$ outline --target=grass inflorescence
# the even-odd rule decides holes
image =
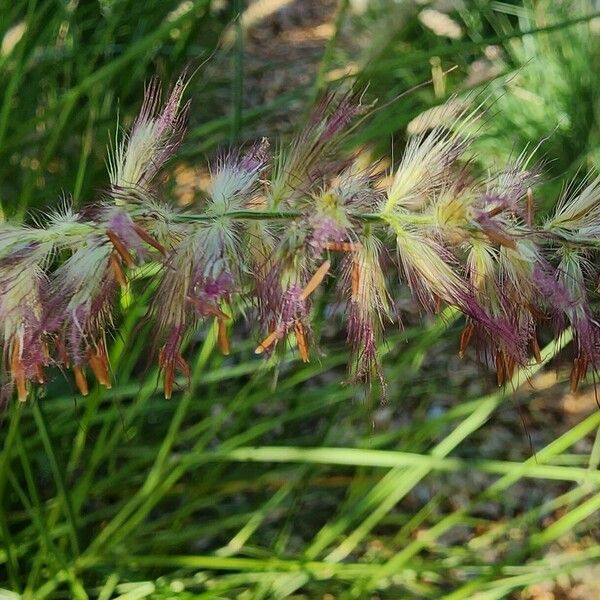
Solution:
[[[363,108],[351,94],[326,94],[318,103],[301,132],[272,156],[266,138],[245,149],[223,151],[210,167],[210,179],[203,213],[188,215],[172,204],[161,200],[155,183],[159,170],[181,145],[189,102],[182,104],[186,81],[180,77],[162,105],[157,80],[148,85],[142,107],[129,132],[116,135],[108,158],[109,184],[105,200],[77,211],[66,201],[39,226],[4,224],[0,229],[0,285],[3,295],[0,310],[8,392],[14,387],[20,400],[25,400],[33,383],[44,384],[47,366],[71,367],[77,388],[85,397],[89,392],[86,370],[92,371],[98,383],[110,389],[112,382],[107,335],[113,327],[117,287],[128,290],[127,270],[151,261],[161,264],[147,314],[156,331],[154,343],[166,398],[171,398],[177,372],[189,380],[191,371],[181,349],[200,321],[215,319],[218,346],[225,355],[230,354],[229,325],[235,307],[245,302],[258,326],[257,354],[268,354],[292,335],[301,361],[309,362],[313,343],[310,302],[326,277],[338,270],[336,300],[346,306],[351,382],[370,382],[375,374],[384,391],[386,385],[378,351],[385,323],[400,317],[401,310],[388,287],[389,271],[383,264],[383,250],[423,311],[434,313],[444,304],[460,309],[467,319],[458,350],[462,356],[473,338],[482,356],[495,366],[499,386],[511,380],[515,368],[540,357],[536,326],[551,318],[559,333],[566,323],[574,328],[577,351],[571,376],[572,391],[599,361],[599,327],[586,296],[595,275],[590,259],[599,241],[598,214],[600,178],[593,178],[564,193],[554,214],[539,226],[535,221],[534,191],[540,170],[524,152],[508,165],[481,177],[460,162],[472,145],[479,110],[462,109],[448,124],[430,127],[410,138],[402,157],[383,177],[378,164],[360,164],[357,156],[338,154],[339,139]]]
[[[250,54],[268,33],[291,25],[305,2],[257,3],[262,11],[283,6],[257,35],[244,14],[226,33],[232,40],[212,54],[220,34],[243,4],[200,1],[178,3],[117,1],[61,3],[22,0],[3,8],[0,74],[5,90],[0,109],[1,262],[4,415],[0,438],[0,596],[31,598],[532,598],[551,594],[596,595],[599,435],[600,420],[590,379],[596,362],[597,120],[595,108],[596,9],[590,1],[431,4],[392,1],[340,2],[326,27],[301,32],[313,41],[329,35],[313,86],[303,81],[266,104],[256,101],[257,84],[279,68],[274,61],[257,69]],[[308,106],[337,78],[355,77],[366,101],[382,99],[373,111],[348,94],[326,95],[317,108]],[[182,171],[208,182],[186,208],[171,200],[172,183]],[[359,401],[372,382],[386,390],[387,404]],[[176,80],[211,54],[207,76]],[[176,84],[161,104],[155,74]],[[284,135],[305,109],[309,115],[297,136]],[[277,41],[291,56],[298,32]],[[392,138],[395,159],[378,164],[374,157],[388,155]],[[109,130],[109,175],[102,165]],[[196,170],[206,150],[217,156]],[[151,81],[140,114],[143,82]]]

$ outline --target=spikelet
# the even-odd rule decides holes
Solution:
[[[143,195],[149,192],[149,185],[165,162],[173,155],[180,143],[184,132],[184,125],[189,103],[181,107],[181,99],[186,86],[186,79],[182,76],[176,83],[164,105],[160,107],[160,86],[157,79],[152,80],[145,90],[145,96],[140,112],[129,133],[116,140],[108,161],[111,190],[118,202],[129,201],[136,198],[135,194]]]
[[[381,206],[381,213],[390,214],[397,210],[422,208],[429,200],[435,191],[447,184],[450,169],[469,146],[471,139],[469,130],[475,118],[475,112],[468,113],[463,109],[455,120],[449,127],[437,126],[430,131],[418,134],[410,138],[392,178],[386,197]]]
[[[369,230],[361,237],[360,244],[346,260],[345,281],[349,292],[347,338],[352,354],[351,362],[349,366],[351,382],[365,382],[370,385],[374,376],[380,383],[383,397],[385,397],[386,385],[383,370],[378,352],[378,346],[382,340],[384,321],[391,321],[391,308],[385,280],[380,261],[381,241]]]
[[[589,174],[580,185],[568,188],[559,201],[555,213],[546,222],[545,229],[567,240],[596,239],[600,236],[600,175],[593,177]]]

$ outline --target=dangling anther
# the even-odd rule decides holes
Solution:
[[[309,359],[308,348],[304,328],[302,322],[298,319],[296,319],[294,325],[295,334],[298,348],[301,360],[305,363],[309,363]]]
[[[326,250],[337,252],[354,252],[358,251],[361,247],[361,243],[341,242],[326,242],[323,247]]]
[[[230,354],[230,347],[228,335],[227,326],[225,319],[220,317],[216,317],[217,323],[217,344],[222,354],[226,356]]]
[[[280,330],[276,329],[269,334],[255,349],[255,354],[262,354],[272,346],[281,336]]]
[[[113,252],[110,256],[110,266],[114,277],[117,282],[121,288],[127,288],[127,280],[125,275],[122,269],[118,256]]]
[[[97,381],[108,389],[112,387],[110,379],[108,360],[104,351],[98,348],[94,348],[89,350],[88,357],[88,363]]]
[[[541,364],[542,362],[542,358],[540,349],[539,344],[537,338],[534,334],[530,342],[531,348],[532,353],[535,359],[537,364]]]
[[[485,235],[493,242],[510,249],[516,249],[516,242],[507,234],[499,230],[495,230],[490,228],[483,228]]]
[[[186,378],[189,379],[190,372],[187,364],[183,358],[178,353],[174,356],[166,356],[164,345],[159,352],[158,361],[159,367],[164,370],[163,381],[164,398],[168,400],[172,397],[173,387],[175,372],[175,366],[177,365]]]
[[[58,355],[64,367],[69,368],[70,362],[69,357],[64,344],[60,338],[56,337],[54,341]]]
[[[474,325],[469,321],[465,326],[462,332],[460,337],[459,352],[459,357],[462,359],[468,346],[474,332]]]
[[[572,368],[570,376],[570,389],[571,393],[576,393],[578,389],[579,385],[581,381],[585,376],[587,372],[588,365],[588,361],[586,356],[581,356],[574,359]]]
[[[500,388],[504,383],[506,379],[506,368],[504,356],[503,352],[499,349],[496,354],[496,358],[495,362],[497,379],[497,384]]]
[[[38,384],[43,385],[45,382],[45,378],[43,368],[41,364],[36,364],[35,367],[36,375],[36,379],[38,383]]]
[[[166,251],[164,247],[144,229],[138,225],[134,225],[134,230],[140,238],[144,241],[149,245],[155,248],[158,252],[164,256],[166,256]]]
[[[528,186],[527,193],[526,213],[525,217],[526,223],[529,226],[533,225],[535,207],[534,202],[532,188]]]
[[[356,259],[352,259],[351,274],[350,278],[351,284],[351,299],[355,301],[358,297],[360,289],[360,263]]]
[[[124,244],[116,234],[110,230],[107,231],[107,236],[111,242],[114,248],[125,263],[127,267],[132,268],[136,265],[131,255]]]
[[[170,362],[164,366],[163,386],[164,394],[165,399],[169,400],[172,396],[174,375],[174,365]]]
[[[14,338],[11,360],[11,375],[15,382],[19,401],[25,401],[28,395],[26,377],[25,379],[25,374],[21,360],[20,349],[20,342],[19,338]]]
[[[582,355],[580,358],[580,367],[581,379],[585,378],[586,377],[589,363],[587,355]]]
[[[77,365],[73,365],[73,371],[76,385],[79,391],[82,396],[88,396],[89,390],[85,374],[81,366]]]
[[[329,260],[324,261],[311,278],[306,286],[302,291],[300,295],[300,299],[303,300],[307,299],[315,290],[318,287],[325,277],[330,268],[331,264]]]
[[[513,356],[505,356],[505,361],[506,379],[509,383],[513,378],[516,366],[516,362]]]

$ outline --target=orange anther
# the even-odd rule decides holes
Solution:
[[[11,360],[11,375],[16,384],[18,399],[21,401],[25,401],[28,393],[25,375],[21,359],[20,348],[20,339],[16,336],[13,340],[13,344]]]
[[[516,244],[514,240],[507,234],[502,231],[484,228],[484,232],[491,241],[496,243],[501,246],[504,246],[511,249],[516,249]]]
[[[36,375],[37,382],[41,385],[45,383],[45,379],[42,365],[40,364],[35,365]]]
[[[531,187],[527,188],[527,196],[526,213],[525,217],[527,225],[531,226],[533,224],[535,207],[534,203],[533,194]]]
[[[104,351],[97,349],[91,349],[88,355],[88,362],[93,373],[99,383],[109,389],[112,387],[110,379],[108,360]]]
[[[298,318],[295,322],[294,327],[296,338],[298,348],[301,360],[305,363],[309,362],[308,348],[304,328],[302,323]]]
[[[261,354],[270,348],[281,336],[280,330],[274,330],[257,346],[255,350],[255,354]]]
[[[73,365],[73,370],[75,378],[75,382],[77,387],[82,396],[88,396],[89,390],[85,374],[81,366],[77,365]]]
[[[166,251],[164,247],[154,238],[139,225],[134,225],[134,230],[140,238],[144,241],[149,245],[153,247],[160,253],[164,256],[166,256]]]
[[[474,325],[470,322],[465,325],[460,337],[459,353],[459,357],[462,358],[464,357],[464,354],[468,346],[474,332]]]
[[[360,265],[357,260],[353,260],[351,268],[351,296],[353,300],[357,298],[359,294],[360,286]]]
[[[326,260],[317,270],[311,278],[306,286],[303,290],[300,295],[300,299],[304,300],[308,298],[322,282],[330,268],[331,264],[330,260]]]
[[[532,353],[535,359],[537,364],[541,364],[542,360],[540,348],[537,339],[535,335],[534,335],[530,342]]]
[[[123,271],[118,257],[115,253],[111,253],[110,258],[110,266],[114,277],[121,287],[124,288],[127,286],[127,280],[125,275]]]
[[[340,242],[329,242],[324,244],[324,249],[331,251],[340,252],[355,252],[361,248],[360,243]]]
[[[502,386],[506,379],[506,367],[503,353],[499,350],[496,355],[496,359],[495,363],[496,367],[497,383],[499,387]]]
[[[226,356],[230,354],[230,348],[228,335],[226,322],[224,318],[217,317],[217,325],[218,329],[217,342],[219,348],[222,354]]]
[[[127,266],[127,267],[131,268],[135,266],[135,263],[131,255],[124,244],[116,234],[110,230],[107,231],[107,236],[113,245],[113,246],[124,262]]]
[[[163,380],[164,395],[165,399],[169,400],[172,396],[173,385],[174,375],[174,367],[172,363],[169,363],[164,366],[164,382]]]

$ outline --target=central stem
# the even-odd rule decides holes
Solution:
[[[206,214],[188,214],[184,213],[176,216],[175,220],[179,222],[208,222],[220,219],[257,220],[281,220],[302,218],[306,213],[302,211],[256,210],[235,210],[216,215]],[[394,220],[416,224],[432,224],[432,216],[427,214],[409,213],[394,214]],[[349,212],[347,216],[351,219],[364,222],[386,222],[390,219],[381,213],[371,213]]]

